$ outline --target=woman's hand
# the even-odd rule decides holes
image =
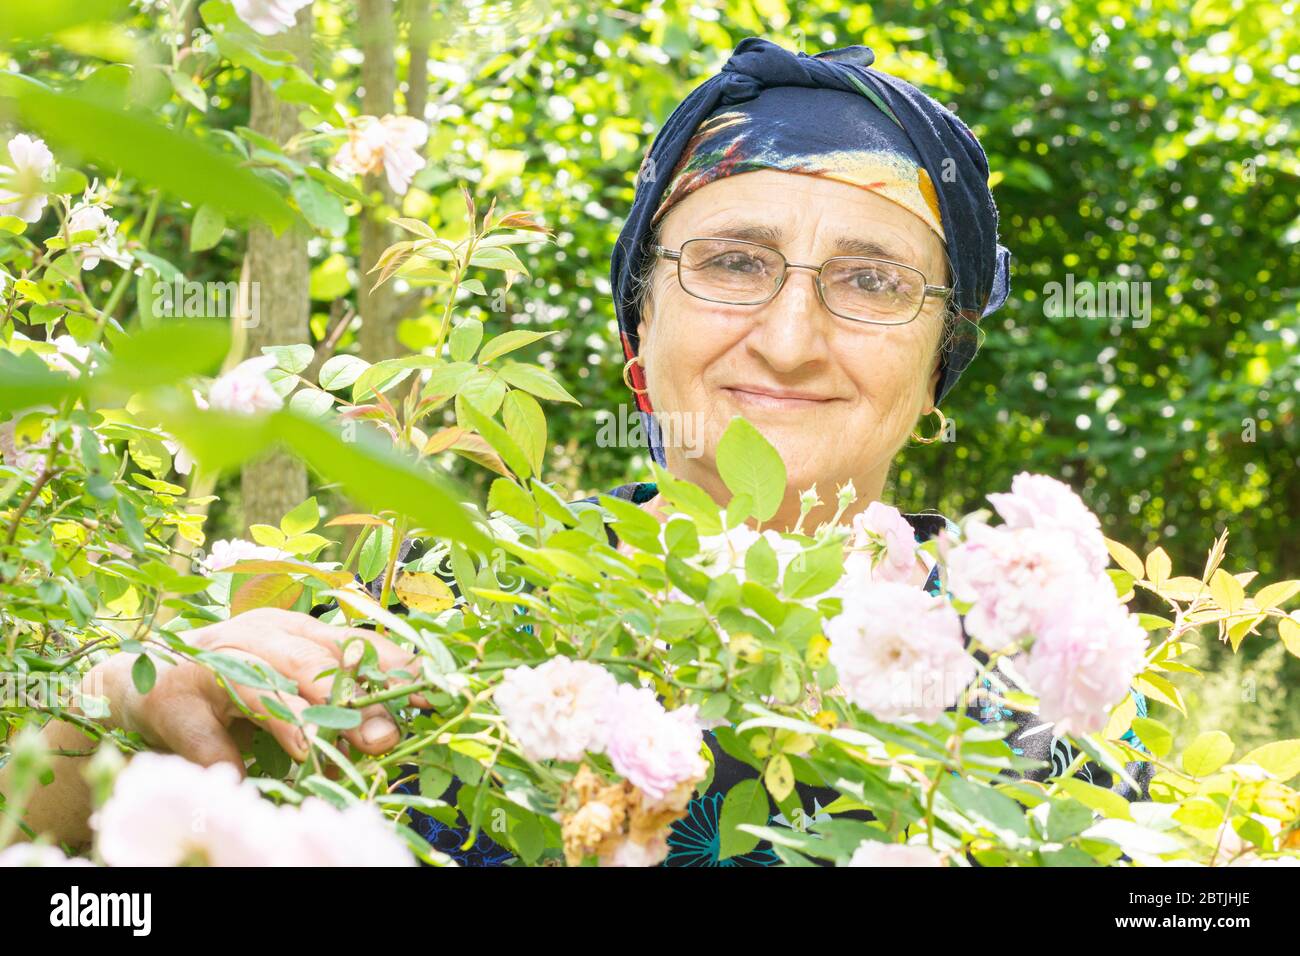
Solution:
[[[297,693],[280,693],[231,683],[244,708],[263,719],[253,721],[266,729],[295,761],[305,761],[309,752],[307,734],[314,731],[273,717],[260,698],[270,695],[298,716],[309,706],[328,703],[335,674],[321,674],[339,669],[343,646],[352,638],[362,637],[375,647],[382,671],[413,669],[413,654],[369,630],[330,625],[303,613],[263,608],[182,634],[187,643],[205,650],[217,652],[278,672],[296,685]],[[87,679],[102,678],[103,694],[108,698],[111,724],[140,734],[153,748],[165,749],[204,766],[225,761],[243,770],[240,749],[232,732],[246,716],[210,668],[188,661],[159,666],[155,686],[143,696],[135,689],[130,672],[137,655],[119,654],[95,666]],[[346,741],[365,754],[380,754],[392,748],[399,739],[398,728],[382,704],[364,707],[360,726],[341,732]],[[412,702],[423,707],[426,702],[416,694]],[[390,687],[405,682],[393,677]]]
[[[238,739],[246,740],[255,723],[265,727],[291,757],[301,762],[308,757],[308,741],[302,728],[271,716],[260,697],[274,696],[298,716],[310,705],[327,703],[334,675],[321,674],[339,667],[344,643],[357,636],[373,644],[383,671],[414,669],[412,653],[368,630],[326,624],[305,614],[276,609],[258,609],[184,634],[188,644],[266,666],[295,683],[296,695],[231,684],[241,703],[256,716],[251,722],[209,668],[184,660],[174,664],[159,664],[156,682],[147,695],[137,692],[130,673],[138,655],[119,653],[94,666],[82,680],[82,693],[107,698],[110,714],[97,722],[106,727],[139,733],[152,748],[167,750],[205,766],[224,761],[245,772]],[[51,756],[52,780],[29,791],[23,816],[32,830],[77,847],[89,843],[92,799],[83,771],[87,756]],[[399,741],[398,729],[381,704],[362,709],[362,724],[342,734],[349,744],[368,754],[384,753]],[[40,734],[48,750],[83,751],[94,745],[76,724],[51,719]],[[0,794],[12,791],[12,766],[0,767]],[[413,705],[428,706],[424,697],[412,694]],[[408,682],[394,675],[390,687]]]

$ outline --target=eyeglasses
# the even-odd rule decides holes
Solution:
[[[832,257],[819,266],[789,263],[781,252],[751,241],[720,238],[696,238],[685,241],[676,252],[656,244],[652,251],[658,256],[676,262],[679,282],[685,292],[702,300],[731,305],[758,305],[770,301],[781,290],[789,268],[812,269],[816,274],[816,285],[822,305],[832,314],[852,321],[883,325],[903,325],[917,318],[929,296],[948,297],[952,289],[928,284],[922,271],[891,260],[850,256]]]

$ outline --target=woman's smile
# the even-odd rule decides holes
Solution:
[[[720,389],[733,403],[746,409],[805,413],[813,409],[839,400],[833,396],[822,395],[812,391],[791,389],[769,386],[744,384],[740,385],[725,386]]]

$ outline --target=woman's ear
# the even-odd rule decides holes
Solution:
[[[924,415],[931,414],[936,406],[935,398],[939,381],[943,366],[943,353],[941,348],[935,357],[933,370],[929,378],[926,406],[923,410]]]

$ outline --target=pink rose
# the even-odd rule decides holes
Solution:
[[[831,644],[829,659],[837,670],[841,686],[852,703],[885,721],[906,718],[933,720],[956,702],[977,673],[974,660],[965,652],[960,619],[954,610],[941,599],[912,586],[889,582],[871,584],[844,597],[843,612],[827,623],[825,633]]]
[[[682,707],[671,712],[665,711],[651,690],[625,684],[618,686],[610,714],[610,731],[606,751],[615,770],[654,801],[660,801],[681,784],[702,779],[708,766],[700,753],[703,739],[694,706]]]

